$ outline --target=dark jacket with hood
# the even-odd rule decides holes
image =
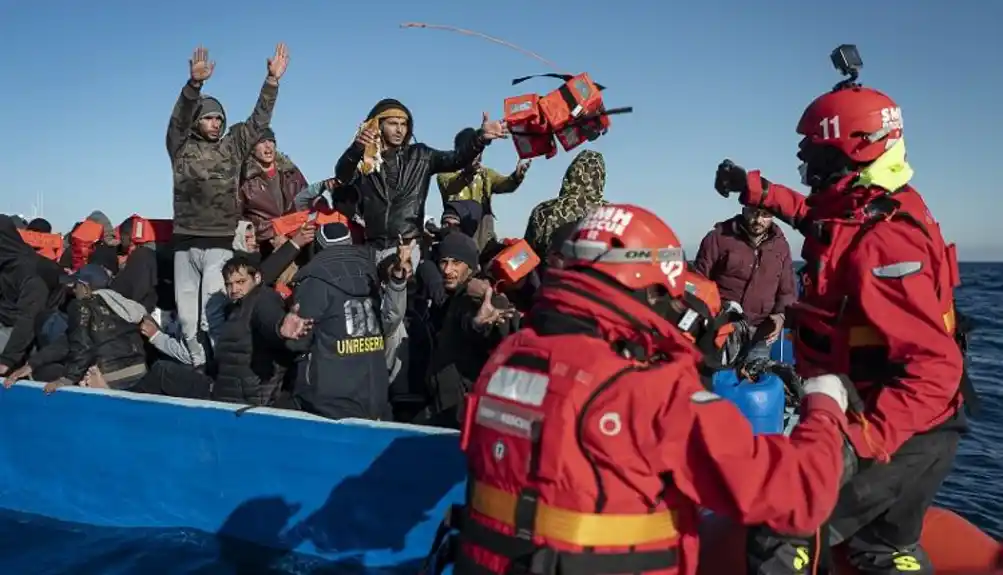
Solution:
[[[274,235],[274,230],[270,224],[271,220],[295,211],[294,199],[298,193],[307,187],[308,183],[298,167],[285,155],[276,150],[274,175],[270,176],[265,172],[257,161],[252,157],[246,161],[239,189],[239,196],[242,206],[243,218],[254,223],[256,236],[259,242],[270,240]]]
[[[473,322],[483,301],[468,294],[465,284],[457,288],[442,305],[431,309],[430,318],[434,334],[433,349],[429,358],[427,377],[427,391],[431,399],[430,413],[434,415],[429,423],[446,426],[456,426],[460,415],[456,411],[462,404],[464,394],[470,390],[494,349],[504,338],[518,329],[518,320],[514,319],[498,325],[478,326]]]
[[[0,325],[13,328],[7,343],[0,353],[0,363],[12,369],[22,365],[35,339],[36,320],[40,313],[59,307],[63,291],[60,285],[61,269],[58,264],[39,255],[23,241],[14,222],[9,216],[0,215]]]
[[[127,298],[141,304],[151,314],[157,306],[159,298],[161,264],[164,254],[158,253],[158,245],[154,243],[133,244],[131,239],[139,218],[131,217],[121,223],[118,228],[121,238],[121,245],[119,250],[127,255],[119,271],[111,281],[110,288]]]
[[[783,313],[796,297],[792,255],[790,246],[780,227],[773,222],[759,243],[755,243],[744,229],[743,216],[739,215],[728,220],[720,222],[703,239],[693,263],[694,270],[717,284],[722,301],[734,301],[741,304],[747,322],[754,326],[770,314]]]
[[[334,419],[353,417],[369,419],[385,418],[388,414],[389,374],[386,361],[381,308],[380,284],[373,249],[363,245],[338,245],[328,247],[319,252],[295,276],[295,301],[299,306],[299,315],[315,322],[310,336],[290,343],[292,348],[306,353],[299,363],[294,393],[296,399],[304,410]]]
[[[211,141],[203,137],[197,130],[197,119],[210,113],[217,113],[223,116],[222,134],[226,127],[224,110],[218,100],[209,96],[201,96],[200,91],[186,83],[173,110],[167,131],[166,146],[171,159],[173,176],[174,234],[178,236],[225,238],[232,237],[241,214],[237,196],[238,180],[243,163],[265,129],[269,126],[279,87],[266,82],[262,86],[255,108],[247,122],[239,124],[218,140]]]
[[[368,120],[391,108],[402,109],[408,115],[408,133],[404,144],[397,149],[383,153],[383,164],[379,170],[367,175],[358,172],[357,167],[364,155],[364,147],[354,143],[343,153],[336,165],[336,178],[342,182],[356,186],[360,200],[360,212],[364,219],[367,240],[380,249],[393,245],[399,235],[411,237],[421,234],[424,218],[424,209],[432,176],[444,172],[459,171],[471,163],[484,148],[485,143],[481,137],[468,138],[460,149],[449,151],[436,150],[422,143],[408,144],[409,139],[413,137],[413,115],[398,100],[384,98],[366,115]]]
[[[211,368],[215,382],[212,393],[214,400],[263,406],[273,404],[292,358],[279,331],[286,312],[281,295],[262,284],[228,307],[226,321],[221,327],[215,350],[215,361]]]

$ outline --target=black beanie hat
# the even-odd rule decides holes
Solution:
[[[447,258],[462,262],[466,264],[473,270],[478,270],[479,253],[476,242],[471,237],[461,233],[449,233],[441,240],[437,246],[437,256],[439,260]]]

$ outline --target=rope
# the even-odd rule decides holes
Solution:
[[[548,66],[560,73],[564,73],[564,71],[554,63],[536,53],[504,40],[472,30],[446,25],[431,24],[418,22],[407,22],[400,25],[401,28],[431,29],[455,32],[465,35],[478,37],[518,51],[530,57],[535,59]]]

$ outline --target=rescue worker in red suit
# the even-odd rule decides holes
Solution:
[[[853,77],[809,104],[795,130],[802,136],[799,154],[803,183],[812,189],[807,197],[725,160],[717,170],[715,188],[723,195],[737,192],[743,205],[766,209],[804,234],[803,299],[788,310],[788,325],[793,328],[797,372],[807,378],[824,372],[843,375],[851,379],[862,400],[856,412],[850,411],[850,439],[861,462],[859,473],[843,488],[827,528],[829,545],[845,543],[847,557],[862,574],[933,573],[933,566],[919,545],[924,514],[952,467],[960,436],[967,426],[962,406],[963,395],[974,397],[963,381],[963,356],[956,338],[953,290],[959,282],[954,246],[946,245],[940,230],[919,193],[909,185],[914,172],[906,160],[900,107],[886,94],[851,82]],[[822,555],[822,566],[827,565],[828,546],[817,550],[806,541],[776,535],[774,528],[753,530],[749,539],[749,573],[765,574],[807,573],[813,558]]]
[[[454,571],[458,575],[529,573],[540,575],[591,575],[636,573],[697,574],[699,506],[748,524],[766,524],[781,531],[812,532],[825,520],[834,505],[842,474],[847,389],[837,377],[823,375],[806,382],[801,423],[790,436],[756,436],[737,407],[706,389],[701,369],[703,343],[715,339],[711,310],[691,293],[680,243],[673,231],[653,213],[633,205],[609,205],[596,208],[582,220],[563,247],[563,270],[551,268],[523,329],[502,342],[487,364],[467,398],[461,444],[469,460],[468,504],[451,514],[451,525],[459,531]]]

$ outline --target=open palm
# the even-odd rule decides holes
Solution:
[[[276,79],[280,79],[285,72],[287,67],[289,58],[287,46],[283,43],[279,43],[276,47],[275,53],[272,58],[269,58],[267,62],[268,75]]]
[[[213,72],[215,63],[208,58],[208,50],[200,45],[193,53],[190,63],[190,77],[192,81],[201,83],[209,79]]]

